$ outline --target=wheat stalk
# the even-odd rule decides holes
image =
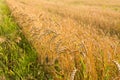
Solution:
[[[113,62],[115,63],[120,73],[120,64],[116,61],[114,60]]]
[[[72,72],[70,80],[74,80],[76,72],[77,72],[77,69],[75,67],[74,70]]]

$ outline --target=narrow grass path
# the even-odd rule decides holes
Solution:
[[[22,32],[11,16],[11,14],[8,7],[5,5],[5,1],[4,0],[0,0],[0,80],[43,80],[44,76],[44,72],[41,70],[43,70],[40,66],[37,61],[37,55],[35,50],[30,44],[22,33]]]

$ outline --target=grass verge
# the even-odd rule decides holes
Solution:
[[[8,7],[5,5],[5,1],[4,0],[0,0],[0,80],[39,80],[43,80],[44,76],[44,73],[42,68],[37,61],[37,55],[35,50],[27,40],[18,26],[14,21],[12,17]]]

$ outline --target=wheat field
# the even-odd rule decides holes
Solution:
[[[10,8],[11,14],[14,18],[17,23],[20,27],[22,31],[22,32],[28,40],[36,50],[37,51],[38,61],[43,68],[45,73],[48,74],[47,78],[44,80],[119,80],[120,78],[120,0],[6,0],[6,2],[9,8]]]

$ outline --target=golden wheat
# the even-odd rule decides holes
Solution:
[[[71,74],[73,74],[71,80],[75,77],[75,80],[88,80],[86,79],[93,80],[97,80],[112,79],[118,77],[117,70],[113,62],[113,60],[115,60],[120,61],[120,49],[119,40],[117,35],[118,35],[117,31],[119,31],[120,21],[120,15],[119,11],[112,10],[109,6],[113,6],[115,4],[116,6],[120,6],[118,3],[120,3],[118,0],[116,0],[116,3],[111,3],[114,1],[112,1],[108,4],[104,1],[99,2],[101,1],[90,0],[93,2],[91,2],[87,0],[86,1],[80,0],[84,3],[76,6],[72,4],[73,0],[64,0],[60,1],[52,0],[54,1],[40,0],[24,0],[26,1],[20,0],[16,1],[14,0],[8,1],[10,0],[6,0],[12,12],[12,14],[15,18],[22,29],[23,33],[25,34],[28,39],[36,49],[38,53],[38,58],[40,63],[45,67],[46,71],[47,72],[54,76],[54,80],[66,80],[71,78]],[[112,33],[111,34],[111,30],[116,33],[117,34]],[[104,4],[106,8],[103,8]],[[113,36],[110,35],[112,34]],[[77,73],[76,71],[77,68]]]

